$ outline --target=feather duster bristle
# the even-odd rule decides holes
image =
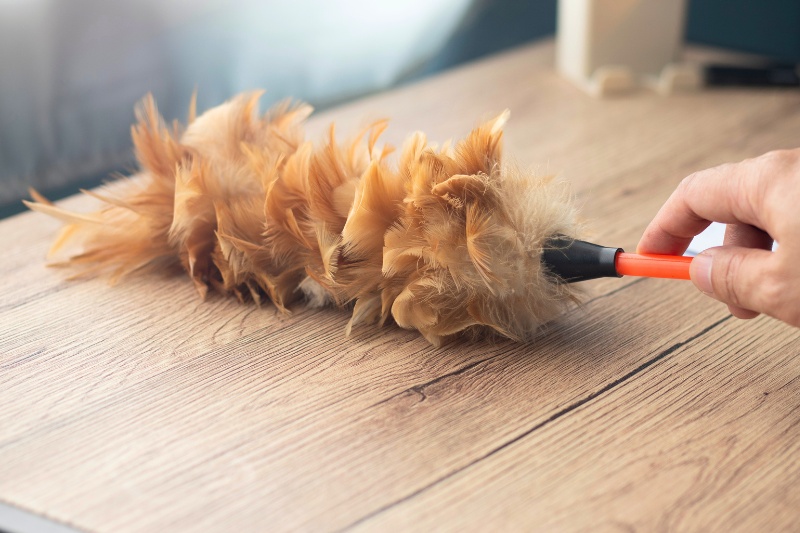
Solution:
[[[339,143],[332,124],[324,142],[317,146],[304,139],[303,124],[312,109],[303,103],[281,102],[261,116],[258,112],[259,91],[243,94],[198,116],[193,93],[186,128],[176,122],[169,129],[149,94],[137,108],[132,137],[141,173],[102,191],[83,191],[105,204],[97,213],[75,214],[55,206],[34,190],[26,206],[66,222],[54,248],[71,243],[79,248],[63,264],[73,267],[77,276],[107,275],[113,282],[135,271],[182,265],[203,298],[210,288],[260,305],[266,296],[284,313],[301,296],[311,305],[353,305],[345,335],[362,322],[383,324],[391,316],[401,327],[418,329],[435,346],[464,331],[489,330],[515,340],[529,340],[539,326],[555,317],[578,296],[573,287],[555,282],[540,264],[545,239],[556,234],[577,235],[576,214],[564,189],[547,178],[531,176],[502,162],[502,136],[508,110],[475,128],[465,139],[436,148],[419,132],[405,143],[393,165],[387,158],[394,148],[377,144],[389,121],[375,121],[347,142]]]

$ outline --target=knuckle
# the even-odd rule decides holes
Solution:
[[[781,302],[781,307],[774,315],[774,316],[790,325],[797,327],[800,327],[800,303],[797,298],[788,298],[784,297]]]
[[[787,310],[785,317],[778,317],[785,321],[788,324],[796,327],[800,327],[800,309],[797,302],[792,302],[792,307]]]
[[[697,172],[693,172],[693,173],[683,178],[680,182],[677,188],[678,192],[684,195],[688,194],[700,178],[700,174]]]
[[[798,155],[797,150],[778,149],[770,151],[761,156],[759,159],[772,165],[778,166],[782,166],[797,160]]]
[[[726,261],[722,262],[721,268],[717,269],[717,284],[715,291],[726,303],[741,307],[742,301],[739,286],[737,282],[740,269],[744,260],[743,256],[739,254],[734,254]],[[716,264],[714,268],[718,268]]]
[[[779,274],[767,271],[764,275],[761,285],[759,289],[763,301],[768,305],[771,303],[778,303],[785,299],[786,295],[786,288]]]
[[[759,159],[770,161],[778,161],[782,159],[784,150],[770,150],[762,155]]]
[[[757,161],[760,172],[755,173],[762,182],[767,182],[772,184],[781,183],[785,180],[794,181],[796,178],[793,171],[800,167],[800,150],[795,149],[791,150],[774,150],[765,154]]]
[[[676,195],[680,197],[687,198],[693,194],[692,191],[697,185],[698,181],[702,180],[702,174],[699,172],[693,172],[682,179],[678,186],[675,190]]]
[[[788,283],[782,283],[777,295],[775,295],[776,301],[781,303],[781,311],[783,315],[777,317],[795,327],[800,327],[800,291],[797,287],[796,283],[790,288]]]
[[[765,308],[765,312],[791,325],[800,327],[800,292],[797,281],[793,279],[792,270],[784,265],[777,265],[771,268],[766,268],[763,273],[762,283],[759,288]]]

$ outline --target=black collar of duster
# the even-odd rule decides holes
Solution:
[[[564,282],[571,283],[606,277],[623,277],[617,272],[615,263],[617,254],[624,250],[617,248],[604,247],[599,245],[558,235],[547,240],[542,253],[542,260],[547,271]]]

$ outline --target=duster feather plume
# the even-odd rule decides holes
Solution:
[[[540,326],[555,317],[578,296],[573,286],[555,282],[542,265],[541,255],[547,239],[554,235],[576,236],[578,229],[576,212],[564,187],[549,179],[529,175],[502,162],[502,130],[508,111],[474,129],[463,141],[437,149],[419,132],[406,142],[395,164],[389,161],[391,146],[376,147],[387,121],[376,122],[345,143],[338,142],[333,125],[326,140],[318,146],[304,140],[302,125],[312,110],[308,105],[283,103],[261,116],[257,111],[260,92],[241,95],[195,118],[194,97],[187,127],[167,127],[150,95],[139,105],[132,136],[141,171],[110,192],[85,192],[105,202],[95,214],[75,214],[61,209],[34,192],[30,208],[61,219],[67,224],[52,246],[53,253],[68,243],[80,249],[59,265],[73,266],[76,276],[106,274],[113,282],[135,271],[182,266],[204,298],[209,288],[260,304],[266,296],[284,313],[300,297],[312,305],[353,307],[346,333],[359,323],[383,323],[391,317],[400,327],[418,329],[433,345],[464,331],[493,331],[517,341],[527,341]]]

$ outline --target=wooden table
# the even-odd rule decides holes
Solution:
[[[800,519],[800,333],[769,318],[741,322],[687,282],[626,278],[589,282],[590,299],[546,328],[533,344],[462,341],[436,350],[416,333],[393,327],[359,329],[354,337],[345,340],[346,311],[298,309],[289,317],[219,297],[201,303],[186,277],[138,276],[112,288],[103,281],[66,282],[61,271],[44,268],[44,254],[58,224],[29,212],[0,224],[0,501],[83,530],[121,531],[642,530],[797,530]],[[315,139],[334,118],[346,132],[374,117],[393,116],[387,139],[396,143],[417,128],[440,140],[462,136],[481,118],[510,107],[505,153],[540,173],[556,173],[571,182],[597,242],[633,249],[644,227],[682,177],[697,169],[800,144],[800,94],[796,91],[719,90],[662,97],[645,91],[624,98],[597,100],[585,95],[553,72],[553,45],[544,41],[321,114],[309,124]]]

